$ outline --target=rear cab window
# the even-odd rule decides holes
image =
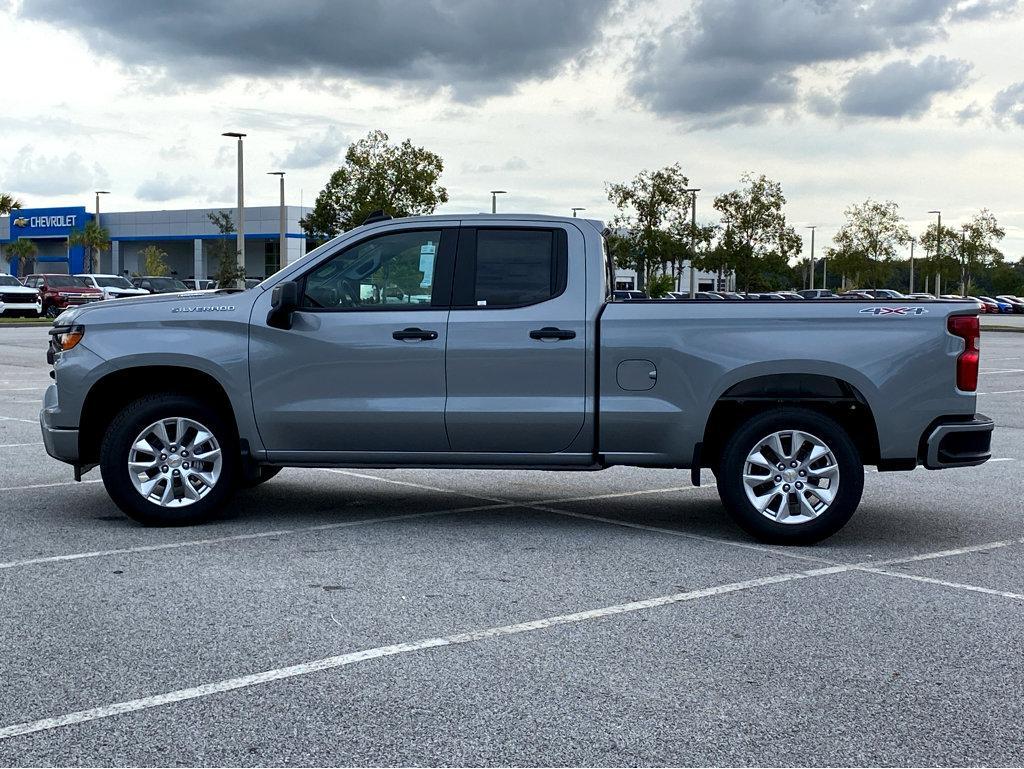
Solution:
[[[510,308],[528,306],[555,298],[565,291],[567,271],[567,240],[565,231],[559,228],[544,228],[473,227],[460,230],[452,305],[458,308]]]

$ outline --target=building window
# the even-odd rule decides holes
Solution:
[[[279,240],[264,240],[264,272],[262,277],[267,277],[277,272],[281,268],[280,259],[280,244]]]

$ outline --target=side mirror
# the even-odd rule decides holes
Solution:
[[[288,281],[273,287],[271,299],[271,308],[267,317],[267,325],[286,330],[292,327],[292,315],[299,307],[299,284],[293,281]]]

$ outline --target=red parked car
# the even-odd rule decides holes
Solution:
[[[43,314],[47,317],[56,318],[61,312],[69,307],[84,304],[103,299],[103,292],[87,283],[84,279],[64,274],[32,274],[25,278],[24,284],[29,287],[37,288],[41,294]]]

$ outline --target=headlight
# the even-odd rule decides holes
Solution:
[[[57,350],[62,351],[67,351],[77,346],[84,336],[85,330],[83,325],[75,325],[70,327],[61,327],[55,328],[50,332],[53,337]]]

